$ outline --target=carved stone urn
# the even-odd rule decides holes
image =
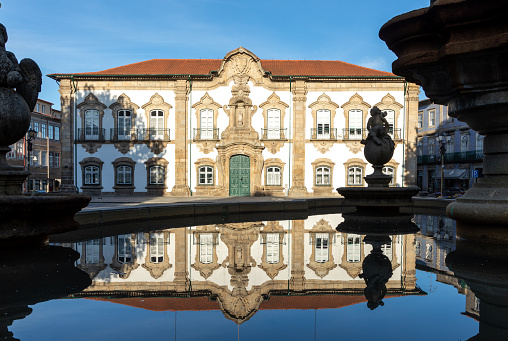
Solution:
[[[379,36],[399,58],[392,64],[394,73],[422,86],[430,100],[436,103],[448,105],[449,115],[467,123],[470,127],[485,136],[483,173],[485,177],[480,179],[465,194],[447,207],[447,214],[459,222],[457,231],[462,237],[489,238],[497,234],[496,230],[500,226],[504,226],[508,220],[508,63],[508,19],[508,2],[495,0],[472,1],[462,0],[436,0],[431,6],[404,14],[392,19],[381,28]]]

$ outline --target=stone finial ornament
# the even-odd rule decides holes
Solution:
[[[31,59],[26,58],[18,62],[15,56],[12,52],[6,51],[5,46],[8,39],[6,28],[0,23],[0,170],[17,170],[17,168],[8,165],[6,159],[6,153],[10,151],[9,145],[16,142],[23,137],[29,128],[30,124],[31,113],[37,101],[38,94],[41,90],[42,78],[42,74],[40,69],[36,63]]]

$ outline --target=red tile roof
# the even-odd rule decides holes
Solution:
[[[275,76],[307,76],[330,77],[387,77],[385,76],[397,77],[389,72],[380,71],[339,61],[309,60],[261,60],[263,69]],[[65,75],[96,76],[169,75],[208,75],[213,71],[218,71],[223,61],[222,59],[154,59],[146,61],[140,62],[96,72],[92,72],[72,74],[65,74]],[[52,74],[53,77],[63,76],[64,74]]]
[[[94,298],[92,297],[87,299],[110,302],[153,311],[199,311],[220,310],[219,305],[217,301],[212,301],[207,297],[199,297],[177,298],[171,297],[121,298],[117,299],[103,298]],[[364,302],[366,302],[364,295],[318,295],[314,296],[273,296],[268,300],[261,303],[259,310],[299,309],[303,310],[308,309],[322,309],[339,308]]]

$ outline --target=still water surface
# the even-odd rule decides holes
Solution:
[[[53,240],[54,245],[71,248],[80,253],[74,265],[91,276],[92,284],[83,290],[70,295],[64,291],[65,297],[31,305],[32,312],[23,318],[15,318],[9,329],[16,339],[25,340],[244,340],[353,340],[466,340],[478,334],[479,303],[473,292],[446,267],[445,257],[455,249],[455,222],[445,217],[418,215],[413,219],[422,231],[416,234],[385,236],[385,240],[338,232],[335,227],[343,221],[341,214],[309,216],[306,220],[267,221],[229,224],[218,224],[126,234],[88,236],[88,241],[78,237],[73,243],[63,243]]]

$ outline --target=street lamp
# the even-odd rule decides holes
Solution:
[[[37,131],[30,129],[27,133],[27,140],[26,138],[27,144],[28,155],[27,168],[28,173],[27,182],[27,192],[31,191],[30,190],[30,169],[31,157],[32,145],[32,141],[37,135]]]
[[[440,195],[442,198],[443,194],[444,176],[444,155],[446,151],[446,145],[451,139],[452,138],[445,133],[444,133],[437,136],[437,140],[439,141],[440,145],[439,151],[441,156],[441,188]]]

